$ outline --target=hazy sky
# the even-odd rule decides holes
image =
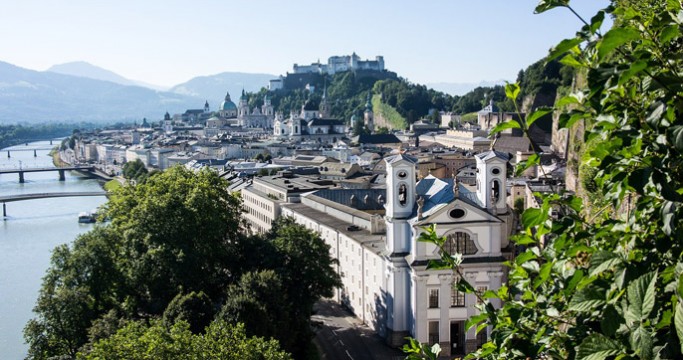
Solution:
[[[1,0],[0,23],[0,61],[35,70],[45,70],[53,65],[73,61],[86,61],[132,79],[165,86],[175,85],[196,76],[232,71],[283,74],[290,70],[293,63],[306,64],[320,60],[325,62],[329,56],[356,53],[363,59],[384,55],[386,67],[413,82],[422,83],[447,82],[474,82],[503,79],[514,80],[518,71],[544,56],[552,45],[574,33],[582,24],[566,9],[555,9],[540,15],[532,14],[538,0],[347,0],[343,1],[307,0],[162,0]],[[607,0],[572,0],[572,6],[587,19],[607,4]]]

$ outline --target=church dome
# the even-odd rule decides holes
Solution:
[[[221,103],[219,111],[220,110],[226,111],[231,110],[236,110],[237,108],[234,102],[232,102],[230,98],[229,91],[226,95],[225,100]]]

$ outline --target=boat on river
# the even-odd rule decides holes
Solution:
[[[97,214],[96,212],[81,212],[78,217],[78,222],[81,223],[94,223],[96,222]]]

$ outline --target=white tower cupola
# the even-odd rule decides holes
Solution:
[[[506,181],[506,173],[508,157],[506,154],[495,151],[488,151],[475,156],[477,169],[476,180],[477,197],[482,206],[495,214],[502,214],[507,212],[506,198],[507,194]]]

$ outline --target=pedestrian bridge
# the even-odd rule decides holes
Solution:
[[[11,202],[27,200],[41,199],[45,198],[68,197],[91,196],[104,196],[108,193],[104,191],[94,191],[92,192],[62,192],[40,193],[36,193],[18,194],[12,195],[0,196],[0,200],[3,204],[3,217],[7,217],[6,204],[7,202]]]
[[[4,169],[0,170],[0,175],[16,173],[19,174],[19,182],[24,184],[24,173],[33,172],[42,172],[57,171],[59,174],[59,181],[65,181],[65,171],[82,171],[93,172],[95,169],[95,167],[91,165],[87,166],[81,166],[59,167],[34,168],[12,169]]]

